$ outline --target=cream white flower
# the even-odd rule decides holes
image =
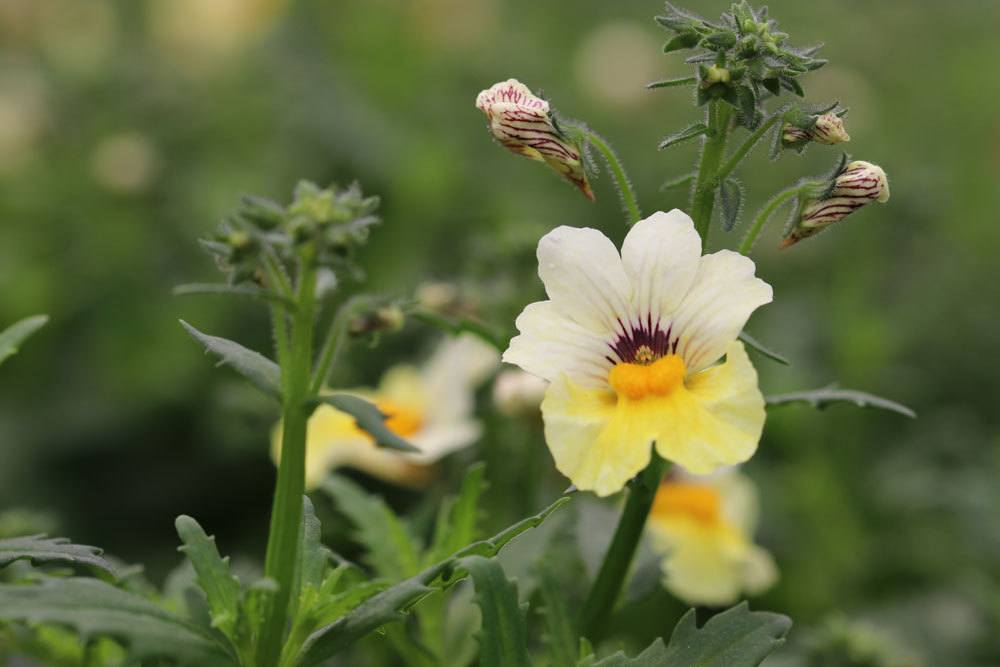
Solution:
[[[664,587],[688,604],[722,606],[734,603],[744,594],[758,594],[773,585],[777,579],[777,570],[770,553],[753,543],[753,534],[758,523],[759,505],[757,489],[749,478],[732,469],[710,477],[677,476],[663,482],[657,494],[646,526],[654,549],[664,555],[662,566]]]
[[[855,161],[846,165],[842,171],[837,175],[827,196],[812,202],[806,206],[796,224],[784,238],[780,247],[787,247],[816,234],[832,224],[837,222],[859,208],[872,201],[883,203],[889,200],[890,193],[886,174],[881,167],[865,161]]]
[[[521,370],[509,369],[499,373],[494,382],[492,395],[494,404],[501,413],[510,416],[528,413],[537,413],[546,391],[548,384],[544,379]]]
[[[582,163],[580,148],[561,131],[553,121],[548,102],[534,95],[526,86],[515,79],[509,79],[480,92],[476,100],[476,105],[488,118],[492,134],[504,146],[515,153],[547,164],[575,186],[589,199],[595,200]]]
[[[595,229],[559,227],[542,238],[538,247],[539,273],[550,300],[529,304],[515,322],[520,334],[512,340],[502,359],[551,382],[542,405],[546,439],[558,469],[578,487],[604,496],[615,492],[650,462],[652,443],[661,456],[699,474],[746,460],[755,452],[765,418],[763,398],[757,386],[757,375],[737,337],[753,310],[773,299],[771,287],[754,276],[755,264],[747,257],[725,250],[701,257],[701,241],[688,215],[676,210],[656,213],[632,226],[619,253],[611,241]]]
[[[317,409],[308,421],[306,449],[306,488],[315,488],[332,469],[344,466],[358,469],[391,482],[418,487],[430,476],[429,464],[478,440],[482,427],[473,414],[475,389],[496,369],[499,359],[495,349],[470,333],[443,342],[421,369],[406,365],[393,367],[384,375],[376,389],[347,392],[372,401],[388,416],[387,426],[419,449],[421,453],[403,453],[377,447],[369,435],[357,427],[353,417],[325,404]],[[273,434],[273,455],[276,462],[279,458],[281,434],[280,425]]]

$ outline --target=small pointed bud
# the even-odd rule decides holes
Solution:
[[[808,142],[831,145],[850,141],[850,136],[845,130],[842,118],[831,112],[813,117],[814,121],[810,127],[800,127],[791,123],[786,123],[783,129],[782,140],[784,145],[791,147],[798,147]]]
[[[835,177],[827,196],[812,201],[803,210],[799,220],[789,234],[784,237],[779,247],[785,248],[813,235],[845,217],[857,209],[872,201],[883,203],[889,200],[889,188],[886,175],[882,167],[863,161],[855,161],[846,165],[842,171]]]
[[[552,119],[548,102],[534,95],[525,85],[514,79],[509,79],[479,93],[475,104],[488,118],[492,134],[505,147],[515,153],[547,164],[576,187],[590,200],[595,199],[584,170],[580,147],[561,131]]]
[[[731,80],[731,73],[729,69],[713,65],[706,68],[705,74],[703,78],[702,85],[707,87],[717,83],[729,83]]]

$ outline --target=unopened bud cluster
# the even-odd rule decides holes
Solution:
[[[865,161],[854,161],[845,165],[834,177],[825,192],[807,203],[790,231],[784,238],[781,244],[782,249],[816,234],[842,219],[859,208],[873,201],[883,203],[889,200],[889,188],[886,174],[881,167]]]

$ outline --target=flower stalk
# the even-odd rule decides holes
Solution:
[[[615,606],[642,535],[658,488],[668,467],[668,462],[653,450],[650,465],[633,480],[628,493],[628,497],[617,527],[601,567],[582,610],[579,620],[579,630],[583,636],[594,639],[604,622]]]
[[[587,129],[586,138],[603,156],[614,178],[616,187],[626,212],[629,225],[633,225],[643,217],[637,202],[636,194],[620,160],[608,142],[597,133]]]
[[[719,181],[718,177],[719,167],[725,150],[732,110],[730,106],[717,100],[712,100],[706,110],[708,130],[704,142],[690,207],[696,230],[702,239],[703,247],[707,247],[708,234]]]
[[[801,193],[802,185],[798,184],[776,193],[762,208],[755,217],[746,235],[738,248],[739,253],[745,255],[749,254],[757,238],[770,218],[781,206]]]
[[[265,565],[265,575],[277,583],[278,589],[268,605],[257,651],[259,665],[277,664],[287,621],[291,613],[291,594],[298,555],[299,532],[302,519],[302,498],[305,487],[305,451],[307,424],[312,408],[309,404],[311,376],[316,282],[315,249],[310,244],[303,247],[299,255],[299,271],[296,295],[296,310],[293,320],[287,364],[282,366],[283,412],[282,451],[271,518]]]

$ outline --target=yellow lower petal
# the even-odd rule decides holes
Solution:
[[[740,343],[734,342],[728,350],[726,362],[688,378],[685,384],[664,395],[652,395],[636,400],[617,396],[613,391],[578,387],[563,374],[552,383],[542,404],[546,439],[558,469],[582,490],[591,490],[602,496],[617,492],[650,462],[650,446],[655,442],[659,455],[697,474],[708,473],[720,467],[746,461],[755,451],[764,423],[764,402],[757,385],[756,373]]]
[[[723,606],[736,602],[747,587],[746,575],[750,555],[756,548],[737,532],[725,524],[709,525],[688,519],[652,522],[650,526],[656,550],[666,553],[661,565],[664,577],[664,586],[673,594],[689,604]]]

